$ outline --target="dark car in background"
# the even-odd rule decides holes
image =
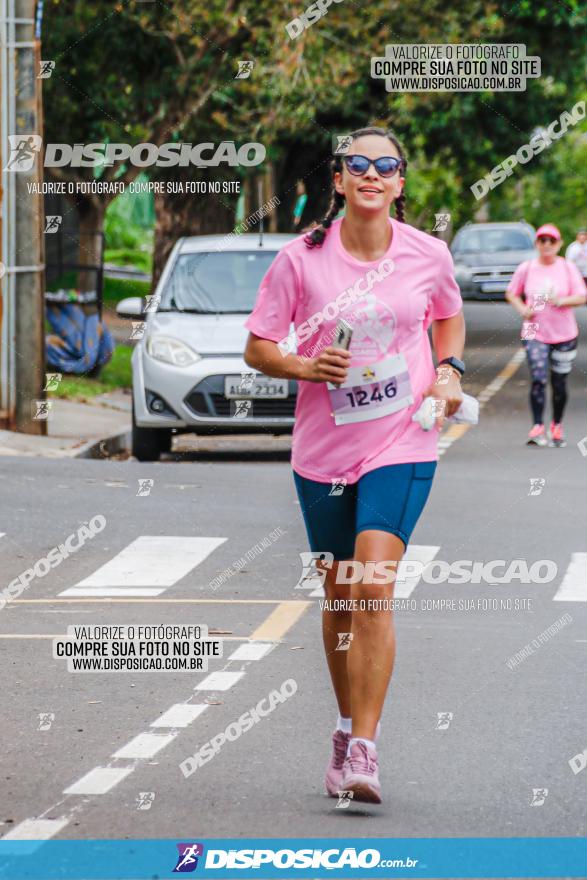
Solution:
[[[531,225],[522,222],[468,223],[457,232],[450,246],[455,266],[455,276],[460,288],[463,299],[474,300],[503,300],[505,291],[516,267],[522,262],[535,256],[534,241],[535,230]]]

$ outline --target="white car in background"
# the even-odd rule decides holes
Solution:
[[[181,239],[175,244],[152,298],[135,297],[122,300],[116,308],[120,316],[145,322],[144,332],[132,355],[133,382],[132,453],[140,461],[156,461],[162,452],[170,451],[173,433],[222,434],[236,432],[284,433],[293,429],[297,382],[263,376],[246,365],[242,357],[248,335],[244,323],[253,308],[261,279],[281,247],[295,236],[284,234],[241,234],[227,241],[227,236],[209,235]]]

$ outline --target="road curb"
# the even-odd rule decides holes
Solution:
[[[131,431],[124,431],[109,436],[105,438],[90,440],[75,452],[72,457],[76,458],[91,459],[102,459],[111,455],[131,449]]]

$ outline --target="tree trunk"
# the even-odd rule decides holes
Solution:
[[[153,291],[162,272],[168,257],[177,239],[184,236],[208,234],[227,234],[233,231],[236,202],[239,194],[208,193],[188,194],[183,193],[155,195],[155,210],[156,216],[153,267]],[[180,169],[173,178],[166,176],[165,180],[186,181],[194,178],[193,169]],[[223,178],[202,174],[200,181],[210,181]]]
[[[77,208],[79,220],[79,264],[89,268],[78,270],[77,288],[81,291],[88,291],[97,290],[98,271],[95,267],[99,267],[102,259],[102,237],[105,213],[107,205],[103,200],[88,198],[78,202]]]

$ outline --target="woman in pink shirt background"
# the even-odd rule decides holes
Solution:
[[[329,795],[351,790],[355,800],[381,802],[376,745],[380,718],[393,667],[395,647],[391,598],[395,573],[429,493],[437,461],[437,435],[445,417],[453,414],[460,405],[464,325],[462,303],[448,247],[441,241],[404,223],[406,161],[396,136],[380,128],[366,128],[353,133],[346,154],[334,157],[332,199],[322,223],[282,248],[263,279],[253,313],[246,322],[250,333],[244,357],[248,365],[270,376],[298,380],[296,419],[292,442],[292,468],[312,553],[325,573],[326,606],[323,611],[323,643],[339,711],[325,783]],[[427,433],[411,418],[427,395],[438,399],[436,427]],[[354,329],[349,352],[334,346],[335,330],[341,317]],[[435,371],[427,329],[430,325],[440,373]],[[376,563],[387,564],[383,577],[372,570]],[[339,634],[346,634],[348,649],[339,650]],[[297,353],[287,339],[294,324]],[[389,217],[394,202],[396,219]],[[344,206],[345,217],[335,219]]]
[[[567,389],[567,378],[577,353],[578,328],[573,308],[586,303],[586,286],[575,264],[558,255],[562,242],[560,231],[552,224],[544,224],[536,232],[537,259],[524,262],[516,269],[506,292],[506,298],[523,318],[521,336],[526,351],[531,380],[529,401],[533,422],[527,441],[528,445],[546,446],[547,439],[543,416],[545,405],[548,367],[550,371],[552,395],[552,420],[550,426],[550,441],[553,446],[567,445],[563,434],[562,419],[568,398]],[[526,302],[521,301],[524,293]]]

